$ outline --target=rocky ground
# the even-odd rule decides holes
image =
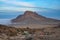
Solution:
[[[0,40],[60,40],[60,26],[54,27],[50,27],[39,29],[31,29],[27,27],[28,28],[19,28],[9,27],[4,25],[0,25]]]

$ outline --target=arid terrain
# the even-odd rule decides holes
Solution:
[[[31,40],[60,40],[60,25],[59,25],[56,27],[49,27],[40,29],[36,29],[24,28],[19,28],[11,27],[3,25],[0,25],[0,40],[28,40],[26,39]]]

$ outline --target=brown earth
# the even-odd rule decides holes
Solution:
[[[11,27],[3,25],[0,25],[0,39],[3,40],[23,40],[27,39],[23,36],[25,36],[24,31],[28,31],[29,35],[31,34],[33,36],[30,36],[34,39],[32,40],[60,40],[60,25],[59,25],[56,27],[50,27],[39,29],[31,29],[27,27],[28,28],[19,28]],[[23,37],[23,39],[20,38]]]

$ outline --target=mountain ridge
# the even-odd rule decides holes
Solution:
[[[23,15],[20,15],[18,16],[14,19],[12,19],[12,22],[19,22],[27,19],[30,18],[34,19],[38,21],[60,21],[60,20],[56,20],[51,18],[47,18],[43,16],[38,14],[35,12],[29,11],[25,11]]]
[[[16,17],[16,18],[11,20],[12,25],[11,23],[12,26],[20,28],[20,27],[25,28],[27,27],[32,28],[40,28],[49,27],[53,27],[58,26],[58,25],[60,22],[60,20],[57,20],[49,18],[43,16],[38,14],[38,13],[31,11],[25,11],[23,15],[20,15]]]

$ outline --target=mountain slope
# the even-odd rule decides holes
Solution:
[[[27,25],[27,26],[30,26],[31,27],[36,25],[36,26],[47,25],[49,26],[49,25],[55,25],[55,24],[59,24],[60,23],[60,20],[52,19],[51,18],[47,18],[38,14],[36,12],[32,12],[32,11],[26,11],[23,15],[20,15],[14,19],[11,20],[12,23],[16,23],[14,24],[16,26],[16,25],[25,26]],[[13,24],[12,25],[13,25]]]
[[[42,21],[56,21],[54,22],[58,21],[56,22],[60,21],[60,20],[50,19],[52,18],[47,18],[43,16],[39,15],[35,12],[30,11],[26,11],[23,15],[20,15],[16,18],[11,21],[14,22],[20,22],[24,20],[31,20],[29,21],[33,20]]]

